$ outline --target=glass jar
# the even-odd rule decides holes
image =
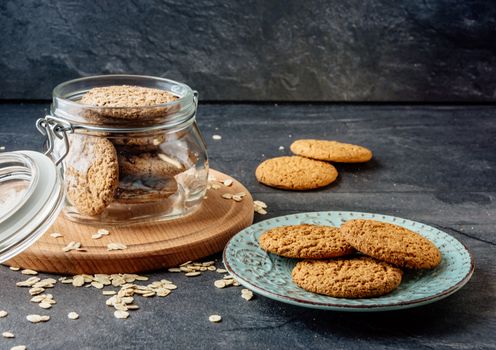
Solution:
[[[38,121],[38,129],[47,136],[46,151],[56,163],[60,163],[65,188],[66,200],[63,212],[71,220],[83,223],[106,224],[125,224],[148,221],[158,221],[182,217],[193,212],[200,206],[206,191],[208,178],[208,162],[206,146],[196,123],[197,93],[185,84],[157,77],[125,75],[105,75],[72,80],[58,85],[53,91],[53,101],[49,116]],[[111,86],[125,86],[158,89],[174,95],[174,100],[161,104],[142,106],[138,100],[126,107],[99,106],[81,103],[81,99],[90,89]]]

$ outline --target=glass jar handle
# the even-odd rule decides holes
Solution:
[[[46,141],[48,146],[46,151],[44,154],[51,157],[53,156],[54,147],[56,138],[64,141],[64,152],[59,158],[55,160],[55,165],[59,165],[62,160],[66,157],[69,151],[69,142],[68,138],[67,133],[73,133],[73,128],[71,124],[67,122],[54,117],[49,115],[48,115],[43,118],[39,118],[36,123],[36,126],[39,132],[46,137]]]

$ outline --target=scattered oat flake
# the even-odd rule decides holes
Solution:
[[[121,310],[116,310],[114,313],[114,317],[120,319],[124,319],[128,318],[129,314],[127,311]]]
[[[184,274],[185,276],[190,277],[195,277],[201,275],[201,272],[197,271],[193,271],[195,272],[188,272]]]
[[[221,140],[222,138],[222,136],[220,135],[216,135],[218,134],[212,136],[213,141],[214,140]]]
[[[222,318],[220,315],[210,315],[209,317],[209,321],[213,323],[216,323],[221,322]]]
[[[179,268],[170,268],[169,267],[168,272],[175,273],[181,272],[181,269]]]
[[[17,282],[16,285],[16,286],[21,287],[30,287],[34,285],[36,283],[41,280],[39,277],[35,277],[33,276],[24,281]]]
[[[226,281],[224,280],[217,280],[214,282],[214,286],[217,288],[221,289],[225,287],[226,287]]]
[[[104,288],[104,284],[101,283],[96,281],[92,281],[94,282],[91,282],[91,286],[93,286],[93,287],[98,289],[102,289]]]
[[[73,277],[72,282],[73,286],[78,287],[83,286],[85,282],[84,279],[85,278],[81,275],[77,275]]]
[[[50,235],[52,238],[56,238],[63,237],[63,235],[57,232],[53,232],[55,233],[51,233]]]
[[[279,150],[281,150],[281,151],[285,149],[285,147],[283,146],[279,146]]]
[[[39,302],[39,307],[43,308],[44,309],[48,309],[52,307],[51,303],[49,303],[45,301],[44,301],[40,303]]]
[[[161,140],[156,138],[152,140],[152,142],[154,146],[157,146],[161,144]]]
[[[11,347],[11,349],[9,350],[25,350],[28,348],[24,345],[16,345],[18,346]]]
[[[120,250],[127,249],[127,246],[125,244],[119,243],[115,242],[117,243],[109,243],[107,246],[107,250],[109,251],[116,250]]]
[[[79,314],[78,314],[75,312],[71,312],[69,313],[68,314],[68,318],[72,320],[75,320],[79,318]]]
[[[4,338],[14,338],[15,336],[14,334],[8,331],[5,332],[3,332],[2,335]]]
[[[68,252],[74,250],[79,250],[81,248],[81,244],[80,242],[71,241],[68,245],[61,249],[65,252]]]
[[[229,187],[233,184],[233,180],[231,179],[227,179],[223,181],[223,185],[227,187]]]
[[[8,314],[8,312],[4,310],[0,310],[0,318],[3,318],[7,316]]]
[[[255,206],[254,209],[255,212],[262,215],[266,215],[267,213],[267,211],[265,209]]]
[[[31,322],[34,323],[41,322],[41,317],[40,315],[32,314],[27,316],[26,315],[26,319]]]
[[[182,164],[178,161],[162,153],[158,153],[158,157],[163,161],[170,164],[179,169],[183,168],[182,167]]]
[[[229,286],[233,285],[234,281],[233,279],[226,279],[224,280],[226,288],[228,286]]]
[[[53,288],[55,283],[57,282],[55,279],[51,278],[46,278],[48,279],[43,279],[37,282],[32,286],[35,288]]]
[[[25,269],[21,271],[22,274],[27,275],[37,275],[38,273],[39,272],[29,269]]]
[[[109,235],[111,233],[108,230],[104,229],[99,229],[96,233],[91,236],[92,239],[100,239],[101,237]]]
[[[162,287],[169,290],[173,290],[177,289],[177,286],[175,284],[171,283],[164,283],[163,282]]]
[[[162,297],[164,297],[170,294],[172,292],[168,289],[164,288],[159,288],[161,289],[157,289],[156,294],[157,292],[157,296]]]
[[[103,235],[108,235],[111,233],[106,229],[99,229],[97,232],[98,234]]]
[[[102,294],[108,296],[115,295],[116,293],[115,291],[107,290],[105,291],[103,291]]]
[[[263,215],[267,214],[267,212],[265,209],[267,208],[267,204],[261,201],[257,200],[255,200],[254,203],[254,210],[255,212],[260,214]]]
[[[46,290],[43,288],[39,287],[37,288],[32,288],[29,290],[29,294],[32,296],[40,294],[44,292]]]
[[[224,193],[223,195],[222,193],[222,198],[227,199],[232,199],[233,197],[233,195],[229,193]]]
[[[13,271],[18,271],[21,269],[19,267],[11,266],[8,268]]]
[[[254,205],[258,206],[265,209],[267,208],[267,204],[262,201],[258,200],[255,200],[254,203]]]
[[[38,303],[42,302],[44,299],[45,301],[46,295],[44,294],[40,295],[37,295],[30,299],[31,302]]]
[[[233,195],[232,198],[234,201],[238,202],[242,201],[243,197],[238,195]]]
[[[253,297],[253,292],[251,290],[247,289],[242,289],[241,292],[241,297],[246,300],[248,301],[252,299]]]
[[[26,316],[26,319],[31,322],[34,323],[45,322],[49,320],[51,316],[45,315],[29,314],[31,315]]]

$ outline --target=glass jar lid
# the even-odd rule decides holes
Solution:
[[[64,193],[61,176],[54,162],[48,156],[32,151],[18,151],[12,152],[0,153],[0,263],[9,259],[18,254],[30,246],[47,230],[57,217],[63,206]]]

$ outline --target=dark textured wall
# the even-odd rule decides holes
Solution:
[[[292,100],[325,101],[496,101],[496,3],[492,1],[428,0],[309,0],[266,1],[262,0],[232,1],[210,0],[185,1],[173,0],[119,1],[32,0],[4,1],[0,3],[0,99],[47,99],[56,83],[80,76],[111,73],[139,73],[163,76],[182,81],[199,90],[204,100]]]

